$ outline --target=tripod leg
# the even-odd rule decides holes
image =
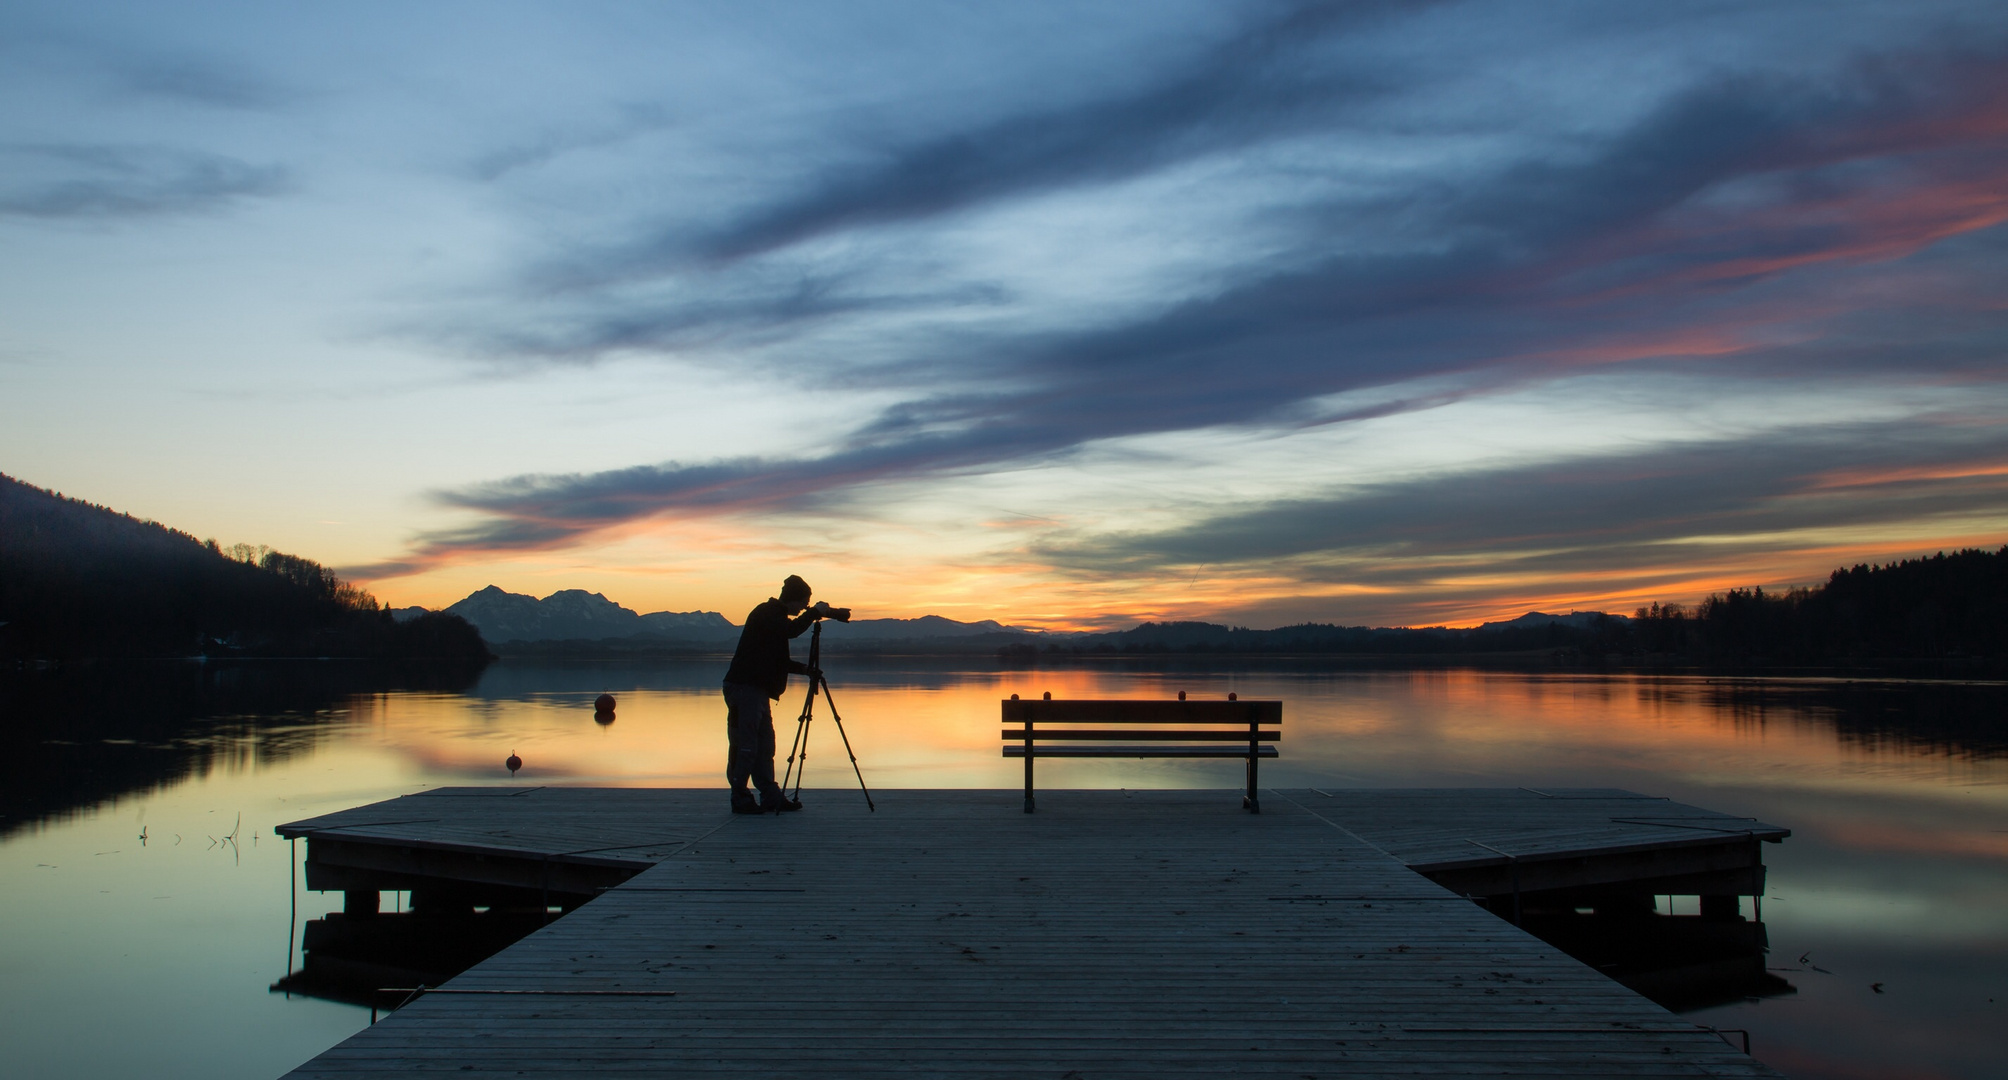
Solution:
[[[795,798],[799,798],[802,774],[806,769],[808,730],[813,717],[814,689],[813,684],[805,701],[802,712],[798,718],[798,727],[787,760],[787,767],[781,783],[783,794],[787,794],[788,781],[792,778],[796,788]],[[797,764],[799,755],[799,769]]]
[[[798,718],[798,726],[787,759],[781,783],[784,794],[796,770],[796,766],[800,745],[804,732],[804,722]]]
[[[860,767],[853,750],[848,742],[848,738],[828,687],[826,680],[819,680],[822,684],[822,692],[829,705],[831,714],[836,723],[846,751],[852,764],[862,792],[867,800],[869,810],[875,812],[875,804],[862,776]]]

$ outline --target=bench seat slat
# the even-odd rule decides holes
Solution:
[[[1247,729],[1212,731],[1166,731],[1136,730],[1052,729],[1036,727],[1029,733],[1023,729],[1003,729],[1002,739],[1022,741],[1029,736],[1037,742],[1058,741],[1084,741],[1122,739],[1152,741],[1235,742],[1245,744],[1251,741],[1274,742],[1280,739],[1280,731],[1263,729],[1251,734]]]
[[[1245,728],[1251,722],[1272,724],[1280,722],[1280,716],[1170,716],[1166,717],[1142,715],[1133,716],[1111,715],[1101,716],[1079,715],[1060,717],[1046,715],[1042,713],[1031,718],[1042,732],[1048,725],[1062,724],[1147,725],[1239,725]],[[1023,715],[1005,716],[1004,723],[1022,723],[1024,719]]]
[[[1131,745],[1103,745],[1091,747],[1058,746],[1050,748],[1035,747],[1034,758],[1061,757],[1087,758],[1144,757],[1177,757],[1244,758],[1249,757],[1245,742],[1240,748],[1199,746]],[[1278,749],[1272,746],[1262,745],[1257,748],[1256,756],[1262,758],[1278,758]],[[1003,756],[1009,758],[1025,757],[1024,746],[1003,746]]]

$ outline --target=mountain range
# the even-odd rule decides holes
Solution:
[[[570,641],[635,641],[725,647],[735,644],[740,628],[716,611],[638,613],[598,593],[575,589],[561,590],[541,599],[530,595],[511,593],[491,585],[447,607],[444,612],[464,618],[480,630],[484,639],[494,644]],[[1044,637],[1040,632],[1005,626],[992,620],[967,623],[932,615],[909,619],[861,619],[846,623],[826,621],[823,630],[829,643],[849,642],[881,644],[900,641],[934,641],[995,635]],[[422,612],[422,608],[407,608],[397,614],[401,619]]]
[[[956,651],[1066,647],[1073,651],[1115,648],[1230,650],[1257,648],[1325,650],[1335,647],[1392,646],[1404,639],[1410,647],[1436,639],[1458,639],[1477,634],[1522,635],[1555,626],[1584,631],[1606,618],[1622,623],[1626,617],[1574,611],[1564,615],[1530,612],[1512,620],[1488,623],[1469,630],[1345,627],[1312,624],[1262,632],[1201,622],[1145,623],[1129,630],[1105,633],[1040,631],[987,620],[964,622],[932,614],[910,619],[887,618],[823,623],[826,645],[880,648],[899,645]],[[622,651],[655,646],[726,650],[736,642],[740,628],[716,611],[638,613],[598,593],[575,589],[561,590],[541,599],[490,585],[443,609],[474,624],[491,645],[539,647],[557,643],[604,643]],[[397,614],[402,619],[425,611],[412,607]]]
[[[1594,627],[1600,619],[1611,619],[1622,625],[1630,621],[1628,616],[1594,612],[1571,611],[1566,616],[1539,612],[1530,612],[1510,620],[1483,623],[1470,632],[1485,632],[1542,628],[1552,625],[1558,625],[1578,629],[1588,629]]]
[[[560,590],[540,600],[530,595],[511,593],[490,585],[447,607],[444,612],[464,618],[480,630],[484,639],[494,644],[515,641],[586,640],[643,637],[701,641],[732,638],[738,629],[719,612],[656,612],[643,615],[594,592],[577,589]]]

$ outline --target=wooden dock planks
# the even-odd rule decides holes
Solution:
[[[651,830],[681,822],[683,843],[655,866],[455,979],[453,988],[539,990],[535,995],[425,997],[310,1062],[293,1075],[325,1078],[428,1069],[465,1075],[671,1074],[676,1075],[1026,1077],[1292,1076],[1772,1076],[1754,1060],[1426,880],[1327,819],[1320,796],[1298,793],[1248,816],[1230,792],[1046,792],[1038,815],[1021,814],[1018,791],[884,791],[872,815],[853,792],[818,792],[804,814],[731,818],[720,792],[656,792]],[[417,821],[364,827],[369,813],[436,802],[438,826],[526,851],[547,839],[576,845],[594,818],[650,802],[636,793],[536,793],[522,797],[420,796],[284,827],[292,835],[412,831]],[[676,992],[674,997],[566,997],[578,989]],[[547,837],[532,806],[568,803]]]
[[[1759,844],[1780,841],[1791,834],[1785,828],[1618,789],[1310,789],[1293,793],[1306,805],[1416,871],[1462,893],[1495,895],[1519,890],[1619,888],[1651,893],[1760,895],[1765,875]]]
[[[1789,829],[1618,789],[1444,788],[1440,789],[1307,789],[1290,792],[1311,808],[1335,819],[1361,838],[1418,871],[1497,860],[1501,851],[1525,859],[1555,858],[1590,852],[1605,854],[1637,848],[1662,849],[1737,840],[1782,840],[1790,835]]]
[[[280,836],[363,840],[429,848],[566,860],[629,863],[639,870],[653,865],[721,823],[717,796],[700,800],[696,792],[637,788],[465,787],[442,788],[282,825],[276,829]]]

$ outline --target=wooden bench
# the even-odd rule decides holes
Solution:
[[[1109,700],[1021,700],[1015,695],[1001,703],[1005,728],[1002,733],[1004,757],[1025,759],[1025,813],[1034,813],[1034,762],[1038,758],[1243,758],[1246,763],[1245,809],[1258,813],[1257,761],[1279,756],[1274,743],[1280,739],[1281,701],[1238,701],[1233,694],[1225,701],[1187,701],[1182,691],[1177,701]]]

